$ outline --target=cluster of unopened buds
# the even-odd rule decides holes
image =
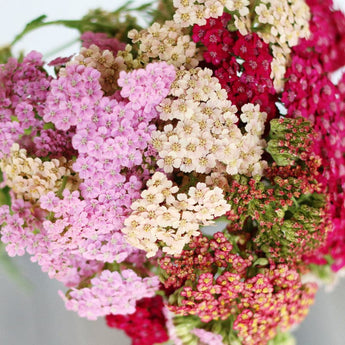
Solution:
[[[345,60],[345,15],[333,9],[332,0],[164,0],[159,3],[148,28],[133,27],[130,15],[118,27],[114,24],[123,18],[99,11],[89,18],[91,24],[103,19],[114,25],[113,33],[83,31],[81,51],[71,58],[60,57],[48,63],[55,68],[55,75],[47,73],[41,54],[33,51],[18,60],[13,57],[0,66],[0,162],[1,176],[0,236],[10,256],[29,254],[49,276],[63,282],[68,290],[59,292],[67,308],[91,320],[105,316],[109,326],[122,329],[138,344],[152,345],[169,341],[177,345],[278,345],[289,337],[286,332],[305,318],[317,290],[318,273],[322,267],[334,278],[345,266],[345,73],[336,84],[331,79],[331,73],[341,68]],[[314,283],[304,277],[313,275]]]

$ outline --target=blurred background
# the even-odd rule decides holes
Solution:
[[[4,265],[0,265],[0,345],[127,345],[131,343],[122,332],[107,327],[103,319],[96,321],[89,321],[80,318],[74,313],[66,310],[63,302],[56,292],[60,289],[64,290],[62,284],[48,278],[46,274],[42,273],[39,267],[31,262],[29,257],[25,256],[12,259],[20,274],[13,277]],[[113,10],[122,5],[125,1],[115,0],[85,0],[81,1],[61,0],[57,1],[37,0],[13,0],[9,1],[1,0],[0,23],[0,46],[10,42],[24,28],[25,24],[43,14],[48,15],[48,20],[63,19],[76,19],[86,14],[87,10],[100,7],[106,10]],[[323,288],[318,292],[315,305],[311,309],[310,313],[304,323],[294,332],[297,338],[298,345],[345,345],[345,277],[334,287],[333,292],[325,292]],[[70,42],[75,41],[78,37],[77,31],[57,26],[42,28],[29,34],[15,46],[14,52],[36,50],[42,52],[48,61],[57,56],[69,56],[78,50],[78,44],[72,45],[58,54],[53,54],[56,50]],[[345,0],[336,0],[337,5],[345,10]],[[138,0],[133,2],[139,4],[147,2]]]

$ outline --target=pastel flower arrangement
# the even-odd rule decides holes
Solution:
[[[183,345],[291,345],[295,342],[287,332],[305,318],[322,279],[335,279],[345,268],[345,73],[336,84],[330,76],[345,63],[345,15],[333,8],[332,0],[161,0],[156,11],[153,3],[136,9],[125,6],[114,12],[92,11],[80,21],[55,21],[81,31],[82,48],[71,57],[60,57],[48,63],[56,72],[48,73],[40,53],[33,51],[17,59],[2,49],[6,60],[0,67],[0,157],[1,181],[0,234],[9,256],[28,254],[49,276],[62,282],[68,290],[59,292],[67,308],[91,320],[105,316],[108,326],[123,329],[136,345],[170,344]],[[134,15],[150,15],[151,21],[146,30],[136,22]],[[23,33],[48,23],[41,17],[28,24]]]

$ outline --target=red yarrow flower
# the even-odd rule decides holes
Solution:
[[[163,314],[163,300],[159,295],[152,298],[144,298],[137,302],[135,313],[128,315],[107,315],[106,318],[107,325],[112,328],[118,328],[124,330],[127,335],[132,338],[132,345],[153,345],[153,344],[165,342],[169,339],[165,325],[166,321],[165,317]]]

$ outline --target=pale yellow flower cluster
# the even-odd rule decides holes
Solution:
[[[260,24],[267,24],[271,29],[263,32],[259,31],[258,34],[263,38],[266,43],[277,43],[283,47],[286,45],[292,47],[298,44],[299,38],[306,38],[310,36],[309,24],[310,16],[310,9],[304,0],[261,0],[259,4],[255,7],[256,18],[255,20]]]
[[[224,7],[231,12],[235,12],[240,14],[240,16],[245,16],[249,14],[249,9],[250,1],[248,0],[178,0],[174,0],[173,3],[176,9],[175,14],[173,18],[175,22],[184,27],[187,27],[195,24],[200,25],[205,25],[207,19],[220,17],[224,11]]]
[[[275,90],[278,92],[282,91],[285,83],[284,78],[286,71],[286,69],[290,61],[290,52],[291,52],[290,48],[286,46],[284,47],[276,45],[271,46],[272,51],[273,59],[271,63],[271,73],[270,77],[272,78]]]
[[[227,93],[220,85],[218,79],[212,76],[212,70],[198,68],[187,71],[183,70],[178,70],[176,79],[171,88],[169,96],[162,102],[158,108],[161,120],[166,121],[166,125],[161,129],[152,133],[152,144],[159,154],[157,165],[167,173],[171,173],[174,168],[186,173],[193,172],[209,174],[216,168],[229,174],[261,175],[267,162],[260,160],[266,143],[261,137],[264,131],[264,125],[267,114],[259,111],[259,105],[247,104],[242,107],[241,121],[246,124],[243,133],[237,124],[238,120],[236,115],[237,109],[227,98]]]
[[[290,48],[298,44],[299,39],[306,38],[310,36],[309,22],[311,14],[308,6],[304,0],[261,0],[254,9],[256,16],[253,23],[253,27],[258,27],[263,26],[263,30],[258,29],[257,33],[266,43],[270,43],[273,51],[273,60],[271,66],[272,70],[271,77],[273,79],[275,88],[278,92],[282,90],[284,83],[283,79],[285,74],[291,51]]]
[[[121,56],[114,57],[113,53],[108,50],[103,51],[97,46],[93,44],[88,48],[82,47],[79,54],[76,56],[71,61],[67,63],[67,66],[73,64],[80,64],[89,67],[91,67],[99,71],[101,74],[99,81],[101,85],[103,91],[108,95],[112,95],[115,91],[119,89],[117,82],[119,75],[120,71],[127,70],[127,68],[123,57]],[[63,69],[60,73],[60,75],[63,75]]]
[[[199,225],[213,225],[213,219],[223,215],[230,210],[230,206],[224,198],[222,189],[218,187],[211,189],[204,183],[199,182],[195,187],[190,187],[187,193],[178,193],[180,189],[171,182],[162,172],[156,172],[147,183],[147,189],[141,193],[141,199],[134,202],[131,206],[133,212],[125,221],[125,227],[121,230],[126,236],[127,241],[132,245],[147,252],[147,257],[152,257],[161,249],[165,252],[170,255],[180,254],[186,244],[190,242],[191,237],[200,235]]]
[[[41,196],[46,194],[50,191],[57,192],[63,184],[63,177],[71,177],[65,181],[66,187],[72,190],[77,188],[75,179],[71,176],[71,172],[70,168],[73,162],[68,162],[65,158],[53,159],[47,161],[43,161],[39,158],[32,158],[27,156],[27,152],[25,149],[21,149],[17,143],[14,143],[9,154],[0,160],[0,169],[4,174],[6,181],[6,183],[16,195],[17,198],[22,198],[27,201],[36,202]]]
[[[166,21],[163,25],[155,23],[147,29],[139,32],[136,30],[131,30],[127,36],[132,39],[133,43],[140,42],[139,56],[150,59],[157,59],[160,61],[165,61],[168,63],[173,65],[178,68],[183,65],[187,68],[192,68],[197,66],[201,57],[198,52],[196,45],[191,39],[190,35],[186,34],[181,26],[172,21]]]

